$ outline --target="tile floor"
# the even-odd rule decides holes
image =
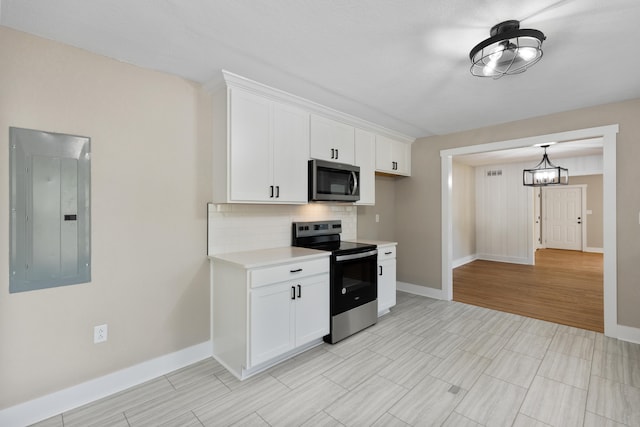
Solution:
[[[324,344],[243,382],[236,380],[213,359],[205,360],[133,388],[41,422],[38,426],[321,426],[586,426],[640,426],[640,346],[608,338],[597,333],[454,302],[439,301],[399,292],[397,306],[376,325],[335,345]]]

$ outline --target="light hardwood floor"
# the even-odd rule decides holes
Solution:
[[[536,252],[536,265],[532,266],[477,260],[453,270],[453,299],[460,302],[590,330],[600,332],[604,332],[603,295],[603,254],[549,249],[543,249]]]

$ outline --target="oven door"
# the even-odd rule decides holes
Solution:
[[[377,249],[364,252],[340,255],[335,255],[333,262],[331,298],[331,309],[332,315],[336,315],[377,299]]]

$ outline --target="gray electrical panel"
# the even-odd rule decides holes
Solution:
[[[10,127],[10,293],[89,282],[91,277],[90,167],[90,138]]]

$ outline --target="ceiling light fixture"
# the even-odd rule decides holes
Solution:
[[[547,153],[547,147],[550,145],[541,145],[544,149],[544,154],[542,159],[533,169],[523,169],[523,185],[526,186],[537,187],[553,185],[568,185],[568,169],[553,164],[549,159]]]
[[[543,42],[546,38],[541,31],[533,29],[520,29],[520,22],[516,20],[509,20],[498,24],[491,28],[489,38],[476,45],[470,52],[469,56],[472,63],[470,70],[474,76],[485,77],[490,77],[497,79],[505,75],[519,74],[542,59],[543,52],[541,48]]]

